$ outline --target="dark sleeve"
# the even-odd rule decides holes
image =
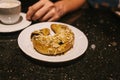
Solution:
[[[90,4],[92,6],[96,8],[96,7],[99,8],[103,7],[110,8],[118,8],[119,3],[120,4],[119,0],[88,0],[88,1]]]

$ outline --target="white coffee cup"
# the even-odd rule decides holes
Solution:
[[[17,0],[0,0],[0,21],[5,24],[13,24],[17,23],[20,17],[21,9],[21,2]]]

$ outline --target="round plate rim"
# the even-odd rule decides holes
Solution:
[[[25,29],[19,34],[19,36],[18,36],[18,44],[20,48],[26,55],[30,56],[31,58],[37,59],[37,60],[40,60],[40,61],[45,61],[45,62],[66,62],[66,61],[70,61],[79,57],[80,56],[87,50],[87,47],[88,47],[88,40],[85,34],[81,31],[80,30],[73,26],[65,23],[61,23],[61,22],[41,22],[41,23],[36,23],[36,24],[34,24],[26,28],[26,29]],[[31,51],[31,53],[33,52],[34,53],[34,55],[36,55],[37,54],[37,56],[34,56],[33,55],[31,56],[31,54],[30,53],[28,53],[28,51],[27,52],[25,48],[23,48],[24,45],[23,45],[23,42],[21,41],[24,38],[23,35],[26,33],[27,34],[26,31],[28,31],[29,40],[30,39],[30,33],[31,33],[31,31],[37,30],[36,29],[43,28],[40,25],[46,25],[46,24],[51,25],[51,24],[63,24],[69,26],[71,28],[75,29],[76,31],[78,31],[78,33],[80,33],[82,36],[79,37],[79,38],[75,38],[75,39],[81,39],[84,38],[84,42],[81,43],[81,44],[83,43],[84,44],[84,47],[83,46],[81,50],[83,49],[83,51],[80,54],[74,55],[80,51],[77,52],[77,51],[75,47],[75,51],[73,47],[73,51],[72,52],[75,52],[75,54],[73,54],[71,53],[71,54],[69,54],[67,56],[65,54],[67,54],[67,53],[63,54],[63,57],[65,55],[66,57],[64,58],[61,57],[61,56],[46,56],[46,55],[43,55],[37,52],[37,51],[35,51],[35,49],[33,51]],[[29,48],[30,46],[29,44],[31,44],[32,45],[32,42],[30,42],[30,40],[28,42],[29,42],[29,44],[26,44],[26,47]],[[65,59],[67,57],[71,56],[71,54],[72,54],[72,57],[67,59]],[[79,47],[79,45],[76,46],[76,47]],[[45,59],[43,59],[43,56]],[[64,59],[64,60],[61,60],[61,59]],[[32,28],[33,30],[31,30]],[[69,51],[68,53],[70,53]],[[39,58],[38,56],[40,56]],[[25,39],[23,40],[24,41]],[[74,33],[76,33],[74,32]],[[77,42],[76,43],[77,44]],[[38,27],[39,26],[39,27]],[[31,31],[30,30],[31,30]],[[33,46],[32,46],[33,47]]]

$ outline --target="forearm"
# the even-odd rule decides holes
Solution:
[[[86,1],[87,0],[62,0],[66,2],[63,2],[67,4],[65,4],[65,8],[66,12],[69,12],[77,9],[81,7]]]
[[[61,0],[55,3],[55,4],[57,7],[58,8],[61,10],[63,15],[69,12],[71,12],[75,10],[76,10],[82,6],[83,6],[83,4],[87,1],[85,0]]]

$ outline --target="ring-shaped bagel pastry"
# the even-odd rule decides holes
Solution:
[[[50,35],[50,30],[48,28],[44,28],[39,30],[37,30],[33,32],[32,31],[31,37],[31,41],[32,39],[33,46],[35,49],[37,51],[42,54],[46,55],[50,55],[55,56],[53,55],[58,55],[62,54],[66,52],[72,48],[74,43],[74,34],[71,29],[68,28],[68,26],[59,24],[51,24],[51,26],[50,26],[52,30],[55,34],[54,35]]]

